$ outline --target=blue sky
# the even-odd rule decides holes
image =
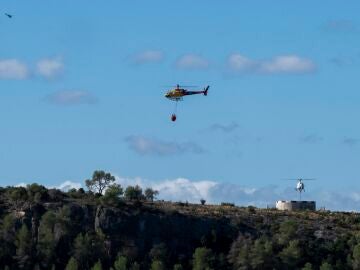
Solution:
[[[315,177],[319,180],[311,185],[314,190],[345,190],[360,191],[358,169],[360,149],[360,128],[358,122],[360,94],[358,87],[360,59],[360,21],[358,15],[360,5],[358,1],[305,1],[295,4],[288,1],[183,1],[179,2],[161,1],[33,1],[8,0],[1,3],[1,13],[7,12],[15,15],[11,20],[4,16],[0,17],[0,117],[1,121],[0,152],[0,185],[9,185],[36,181],[52,187],[67,180],[81,182],[92,174],[94,169],[104,169],[122,177],[150,179],[154,183],[183,177],[192,181],[212,181],[259,189],[272,185],[289,187],[279,180],[290,177]],[[198,96],[186,98],[178,107],[178,122],[172,123],[169,118],[175,105],[163,97],[167,86],[177,84],[211,85],[208,98]]]

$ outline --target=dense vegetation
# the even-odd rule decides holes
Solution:
[[[156,201],[157,191],[150,189],[143,190],[138,186],[130,186],[125,189],[116,183],[114,177],[102,171],[96,171],[91,179],[86,180],[87,192],[83,189],[71,190],[65,193],[55,189],[48,189],[35,183],[26,187],[12,187],[0,188],[0,269],[109,269],[122,270],[149,269],[153,270],[170,269],[218,270],[227,269],[360,269],[360,215],[353,213],[309,212],[282,212],[271,209],[257,209],[253,207],[236,207],[229,203],[218,205],[206,205],[205,200],[196,204]]]

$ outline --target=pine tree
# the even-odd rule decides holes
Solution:
[[[27,266],[30,262],[31,258],[32,244],[31,239],[31,235],[26,225],[24,223],[16,235],[16,239],[15,243],[16,247],[16,255],[15,257],[18,262],[18,266],[21,268],[26,268]]]
[[[250,255],[250,251],[252,247],[252,240],[245,236],[240,234],[238,238],[234,241],[231,247],[228,257],[229,262],[232,264],[234,269],[245,270],[250,269],[250,264],[251,260]]]
[[[79,268],[78,263],[74,257],[71,257],[68,262],[66,266],[65,270],[78,270]]]
[[[180,264],[175,264],[173,268],[173,270],[183,270],[184,269],[182,265]]]
[[[165,270],[165,267],[163,262],[158,260],[154,260],[151,265],[151,270]]]
[[[90,237],[86,234],[84,235],[80,233],[75,239],[74,242],[74,256],[78,263],[79,263],[79,267],[82,269],[90,267],[89,266],[89,260],[92,259],[91,256],[91,249],[92,245]]]
[[[209,270],[213,269],[212,267],[214,259],[214,258],[213,254],[211,250],[203,247],[201,247],[196,249],[193,255],[193,270]]]
[[[140,265],[136,262],[134,262],[130,268],[130,270],[140,270]]]
[[[358,270],[360,269],[360,244],[358,244],[353,248],[352,257],[352,265],[353,269]]]
[[[129,269],[127,267],[127,258],[123,256],[118,255],[118,256],[115,262],[114,263],[114,269],[117,270],[125,270]]]
[[[93,270],[102,270],[102,265],[100,260],[97,260],[99,261],[95,263],[95,265],[90,269]]]
[[[312,270],[313,268],[312,269],[312,264],[310,263],[306,263],[302,269],[303,270]]]
[[[249,255],[250,263],[253,269],[270,269],[272,265],[272,254],[273,256],[272,244],[270,241],[259,239],[257,239],[254,243],[254,244],[250,252],[250,257]]]
[[[289,245],[282,250],[279,255],[284,265],[290,268],[295,268],[298,264],[301,258],[301,250],[299,247],[299,241],[297,240],[293,240],[289,242]]]
[[[322,265],[321,265],[319,270],[333,270],[333,267],[327,262],[323,262]]]
[[[39,253],[42,263],[42,265],[46,268],[48,268],[51,264],[55,255],[55,252],[56,242],[54,238],[54,230],[53,230],[56,223],[56,215],[52,211],[48,211],[42,216],[39,228],[37,249]]]
[[[113,176],[109,173],[107,173],[101,170],[102,171],[94,171],[92,178],[85,181],[85,183],[88,189],[91,191],[95,193],[102,194],[105,189],[113,183],[115,182],[115,177]]]

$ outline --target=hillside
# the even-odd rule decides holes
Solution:
[[[342,269],[360,269],[360,215],[352,213],[328,212],[283,212],[272,209],[257,209],[253,207],[239,207],[228,205],[207,205],[131,199],[121,197],[111,201],[108,197],[81,190],[72,190],[66,193],[34,184],[25,188],[2,188],[0,194],[1,211],[0,252],[0,265],[5,269],[176,269]]]

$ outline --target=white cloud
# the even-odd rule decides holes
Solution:
[[[159,199],[169,200],[174,201],[180,201],[199,202],[199,200],[203,198],[208,199],[210,196],[210,191],[217,183],[213,181],[192,181],[188,179],[182,178],[178,178],[173,180],[155,181],[150,181],[139,177],[133,178],[125,178],[116,176],[116,181],[124,187],[131,185],[138,185],[143,188],[150,187],[154,189],[159,191]]]
[[[180,143],[167,141],[163,141],[158,139],[153,138],[149,138],[141,136],[132,135],[125,138],[125,142],[127,142],[130,149],[141,155],[148,155],[167,156],[179,154],[190,153],[200,154],[204,152],[204,149],[200,146],[193,142],[186,142]]]
[[[287,55],[277,56],[269,60],[254,60],[246,57],[240,54],[233,54],[228,57],[227,65],[230,71],[238,73],[244,73],[267,74],[301,74],[314,72],[316,69],[316,65],[312,60],[305,58],[300,57],[296,55]]]
[[[92,104],[98,103],[98,99],[89,92],[88,91],[76,90],[61,90],[63,91],[58,91],[45,97],[46,101],[53,104],[66,106],[69,105]]]
[[[210,65],[209,61],[201,56],[194,54],[186,54],[179,58],[176,63],[176,67],[182,69],[205,69],[209,67]]]
[[[26,183],[22,182],[14,186],[17,187],[25,187],[28,185]]]
[[[201,199],[205,199],[209,203],[218,204],[222,202],[227,202],[234,203],[239,206],[244,206],[253,205],[259,207],[275,206],[276,200],[298,200],[298,195],[292,186],[282,188],[272,185],[261,187],[248,187],[237,184],[227,183],[222,183],[212,180],[199,180],[195,181],[184,178],[168,179],[160,181],[152,181],[138,177],[134,178],[125,178],[116,176],[116,181],[124,187],[131,185],[138,185],[143,188],[150,187],[159,191],[158,199],[173,201],[187,201],[193,203],[199,203]],[[313,189],[307,188],[307,192],[303,194],[303,199],[308,200],[316,200],[317,208],[324,207],[327,209],[339,211],[360,211],[360,190],[352,189],[337,190]]]
[[[23,80],[28,78],[29,76],[29,71],[27,66],[23,63],[16,59],[3,59],[5,60],[0,60],[0,79],[17,80]]]
[[[83,186],[79,183],[70,181],[66,181],[62,183],[58,186],[56,188],[61,190],[65,192],[67,192],[69,190],[74,188],[77,189],[81,188]]]
[[[233,54],[229,56],[228,61],[228,67],[232,70],[238,72],[245,72],[256,71],[257,68],[258,70],[258,64],[257,62],[246,57],[242,55],[238,54]]]
[[[37,64],[37,73],[41,76],[46,77],[44,78],[50,79],[54,78],[61,74],[63,72],[64,66],[62,59],[59,57],[55,58],[53,58],[41,59]]]
[[[78,189],[82,187],[82,184],[80,183],[67,180],[68,181],[66,181],[62,183],[58,186],[45,186],[50,189],[53,188],[55,188],[63,191],[66,192],[71,189],[73,188]],[[17,187],[27,187],[28,183],[25,183],[23,182],[16,185],[14,186]]]
[[[208,204],[218,204],[222,202],[227,202],[234,203],[239,206],[245,206],[252,205],[260,207],[274,206],[277,200],[297,200],[298,195],[292,186],[282,188],[272,185],[261,187],[247,187],[239,184],[227,183],[223,183],[212,180],[192,180],[184,178],[168,179],[160,181],[153,181],[139,177],[129,178],[119,176],[115,176],[116,182],[124,188],[130,185],[138,185],[144,189],[149,187],[159,191],[158,199],[176,202],[177,201],[187,201],[193,203],[199,203],[201,199],[205,199]],[[324,207],[329,210],[340,211],[360,211],[360,191],[355,188],[350,189],[339,189],[335,191],[322,188],[318,189],[312,189],[311,187],[306,189],[307,192],[303,194],[303,200],[316,200],[317,208]],[[65,181],[55,188],[66,191],[72,188],[78,189],[82,187],[81,183],[70,181]],[[17,186],[27,187],[27,183],[19,183]]]
[[[136,64],[141,64],[152,63],[161,62],[164,58],[164,54],[162,51],[158,50],[145,50],[147,51],[143,51],[133,56],[132,61]]]

